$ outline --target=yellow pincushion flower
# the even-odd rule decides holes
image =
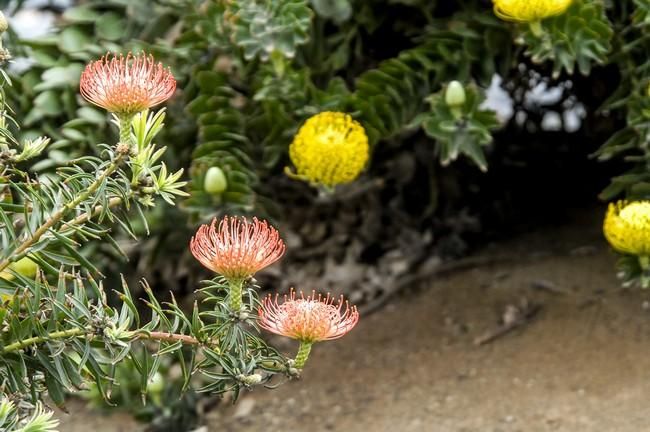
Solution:
[[[523,22],[533,22],[542,20],[565,12],[571,4],[573,0],[493,0],[495,14],[500,18],[508,21]]]
[[[636,201],[632,202],[620,201],[619,202],[610,204],[604,222],[604,233],[606,238],[613,248],[622,253],[640,256],[650,256],[650,201]]]
[[[297,176],[313,183],[331,187],[355,180],[363,170],[369,157],[369,147],[368,138],[363,127],[349,115],[341,112],[322,112],[308,119],[299,130],[289,148],[289,155],[297,171]]]

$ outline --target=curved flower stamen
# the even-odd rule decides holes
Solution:
[[[290,294],[283,297],[282,303],[278,303],[279,295],[273,296],[269,294],[263,301],[258,311],[259,325],[270,332],[295,339],[301,342],[300,348],[294,362],[294,366],[299,369],[303,367],[309,355],[312,344],[316,342],[337,339],[349,332],[358,323],[359,315],[356,306],[351,306],[342,296],[337,299],[328,294],[324,297],[314,292],[309,296],[305,297],[301,291],[298,298],[295,291],[291,290]]]
[[[171,97],[176,87],[176,82],[169,69],[164,68],[161,63],[156,63],[153,57],[143,52],[135,56],[130,53],[125,57],[121,54],[108,54],[100,59],[87,65],[81,76],[80,83],[80,92],[86,100],[119,116],[130,116],[162,103]]]
[[[337,299],[328,294],[324,297],[314,292],[309,296],[305,297],[302,291],[297,298],[296,292],[292,290],[289,295],[284,295],[282,304],[278,302],[278,293],[274,297],[270,295],[264,299],[258,312],[260,320],[260,326],[273,333],[285,336],[304,342],[316,342],[340,338],[351,330],[358,323],[359,316],[356,306],[351,306],[342,296]]]
[[[204,266],[230,280],[243,280],[280,259],[285,251],[285,245],[277,230],[264,221],[260,221],[255,217],[251,222],[244,218],[232,217],[225,216],[218,224],[215,218],[210,225],[202,225],[191,240],[190,247],[192,253]]]

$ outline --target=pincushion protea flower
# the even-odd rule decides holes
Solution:
[[[614,249],[621,253],[645,257],[646,261],[650,255],[650,201],[636,201],[632,202],[622,201],[615,203],[611,203],[608,208],[603,227],[605,237]]]
[[[356,179],[364,168],[369,156],[369,149],[368,138],[363,127],[349,115],[341,112],[322,112],[308,119],[299,130],[289,148],[289,155],[297,171],[296,177],[331,188],[339,184],[348,183]]]
[[[495,13],[499,18],[510,21],[530,23],[540,21],[547,18],[564,13],[572,3],[572,0],[493,0]]]
[[[210,225],[202,225],[190,242],[190,248],[193,255],[206,267],[223,276],[229,283],[231,289],[230,296],[230,305],[234,311],[241,309],[241,292],[243,282],[257,272],[279,260],[285,252],[285,245],[277,230],[264,221],[260,221],[255,217],[251,222],[244,218],[232,217],[225,216],[218,224],[215,218]]]
[[[306,298],[301,291],[299,298],[293,289],[288,296],[284,295],[282,304],[278,302],[279,295],[270,295],[263,300],[258,312],[260,326],[273,333],[299,340],[301,344],[293,366],[300,369],[304,366],[314,342],[336,339],[341,337],[347,333],[357,324],[359,316],[356,306],[351,306],[342,296],[337,300],[329,295],[325,297],[314,292]]]
[[[121,54],[109,54],[87,65],[81,76],[80,83],[80,91],[83,97],[92,103],[103,108],[119,117],[131,117],[135,114],[162,103],[171,97],[176,87],[176,82],[171,72],[160,63],[156,63],[153,57],[143,52],[135,56],[130,53],[125,57]]]

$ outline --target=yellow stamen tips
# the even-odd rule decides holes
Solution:
[[[559,15],[565,12],[571,4],[573,0],[493,0],[495,14],[500,18],[508,21],[532,23],[554,16]]]
[[[619,252],[632,255],[643,256],[650,256],[650,201],[636,201],[632,202],[620,201],[619,202],[610,204],[604,222],[604,235],[612,247]]]
[[[322,112],[308,119],[300,129],[294,138],[289,150],[290,157],[297,170],[297,175],[292,176],[331,188],[339,184],[349,183],[357,178],[364,168],[369,156],[369,147],[368,138],[363,127],[349,115],[341,112]]]

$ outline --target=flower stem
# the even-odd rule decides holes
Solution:
[[[642,255],[638,257],[639,264],[642,270],[648,270],[650,267],[650,256],[649,256]]]
[[[450,107],[450,110],[454,118],[454,119],[458,120],[462,119],[463,115],[463,111],[462,106],[452,106],[454,107]]]
[[[119,116],[119,142],[124,144],[128,144],[129,148],[133,147],[132,146],[131,133],[131,128],[133,120],[133,115],[126,115],[122,116]]]
[[[66,204],[53,214],[39,227],[34,232],[29,238],[22,243],[12,252],[12,256],[19,256],[25,252],[39,240],[48,230],[61,221],[64,216],[70,211],[74,209],[96,192],[106,179],[112,175],[119,167],[126,155],[119,152],[116,157],[96,179],[89,187],[82,192],[74,199]],[[5,258],[0,263],[0,271],[6,269],[11,262],[9,258]]]
[[[539,21],[533,21],[529,23],[529,27],[531,31],[535,36],[539,38],[540,37],[544,34],[544,31],[542,27],[541,21],[537,20]]]
[[[312,346],[312,342],[301,342],[299,349],[294,360],[294,367],[301,370],[304,366],[309,356]]]
[[[234,312],[240,311],[243,305],[242,300],[242,296],[243,280],[237,279],[228,280],[230,290],[229,295],[229,305],[230,309]]]

